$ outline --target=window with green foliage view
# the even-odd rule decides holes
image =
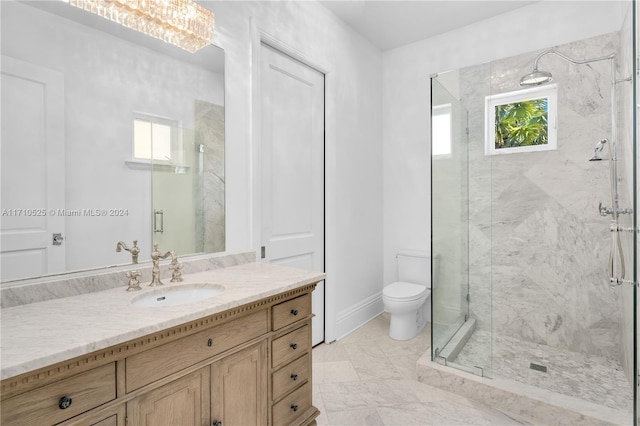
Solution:
[[[498,105],[495,106],[495,149],[509,148],[540,145],[548,144],[548,98],[543,98]]]

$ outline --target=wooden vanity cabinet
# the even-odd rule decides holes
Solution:
[[[267,425],[267,385],[268,381],[267,348],[267,341],[262,341],[257,344],[238,352],[212,364],[211,373],[212,392],[211,397],[212,425],[218,424],[225,425]]]
[[[208,425],[210,416],[210,390],[209,367],[205,367],[146,393],[126,403],[127,424],[139,426],[174,425]]]
[[[208,425],[221,426],[303,425],[314,424],[319,411],[312,405],[311,377],[311,294],[316,284],[310,284],[198,320],[162,331],[40,370],[2,381],[1,422],[3,426],[23,425],[158,426]],[[58,406],[66,394],[73,400],[70,406],[64,409]]]
[[[311,324],[311,294],[307,293],[272,307],[272,324],[273,336],[271,340],[271,425],[282,425],[305,424],[314,422],[319,412],[312,404],[311,370],[312,366],[311,353],[312,347]]]
[[[125,426],[126,422],[126,404],[118,404],[120,405],[106,407],[106,409],[100,410],[94,410],[82,415],[73,418],[57,425],[60,426]]]

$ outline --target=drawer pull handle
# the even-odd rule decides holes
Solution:
[[[209,338],[207,342],[207,346],[210,347],[214,346],[213,345],[213,339],[211,338]],[[217,426],[219,425],[214,425]]]
[[[294,350],[298,349],[297,348],[297,344],[295,343],[291,344],[290,343],[290,347]]]
[[[296,374],[291,374],[291,379],[294,381],[296,381],[298,377],[298,375]]]
[[[222,426],[222,421],[218,420],[214,420],[216,421],[213,421],[212,426]]]
[[[72,398],[65,396],[64,396],[59,400],[59,404],[58,405],[60,409],[66,409],[70,407],[72,403]]]
[[[296,412],[298,409],[299,408],[298,405],[294,404],[291,405],[291,410],[294,412]]]
[[[298,310],[296,309],[292,309],[291,311],[291,315],[296,316],[298,315]]]

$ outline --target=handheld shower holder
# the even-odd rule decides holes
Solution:
[[[638,286],[638,283],[631,280],[623,279],[612,277],[610,277],[610,282],[612,290],[613,289],[624,284],[630,284],[634,286]]]

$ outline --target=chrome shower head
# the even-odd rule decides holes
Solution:
[[[594,155],[588,160],[591,161],[599,161],[603,159],[600,157],[600,153],[603,149],[604,148],[604,144],[608,142],[608,140],[606,139],[601,139],[596,145],[594,149]]]
[[[534,68],[531,73],[524,76],[520,79],[519,85],[522,87],[537,86],[549,83],[552,81],[552,73],[545,71],[540,71],[536,68]]]

